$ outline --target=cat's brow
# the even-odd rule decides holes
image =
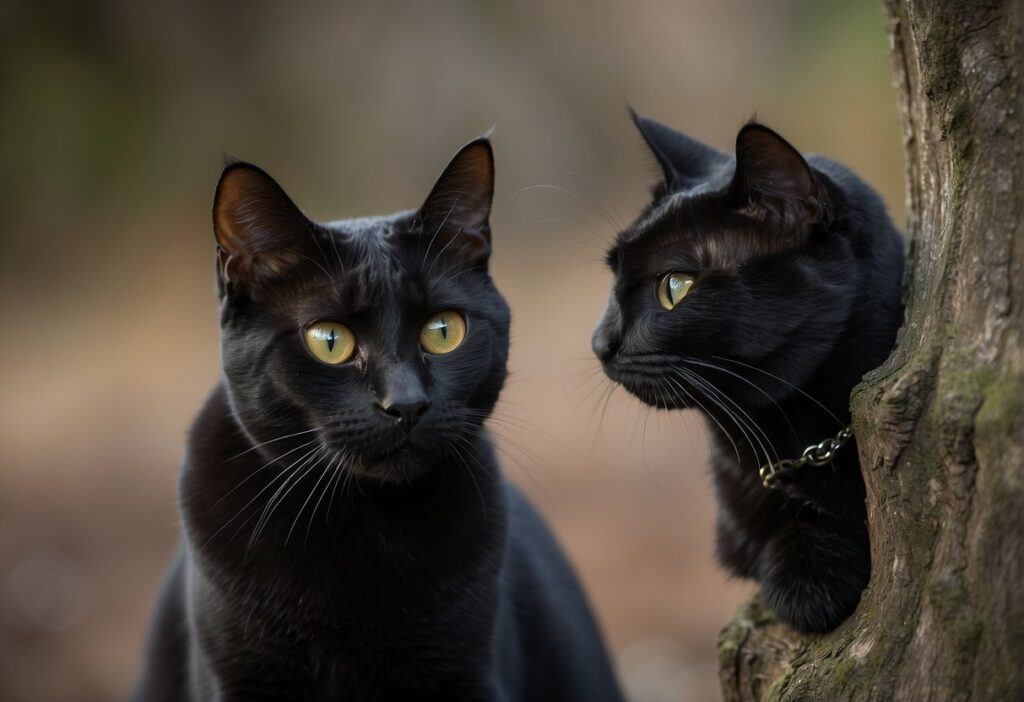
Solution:
[[[304,293],[310,293],[322,291],[324,290],[339,291],[340,283],[334,282],[336,283],[326,283],[308,287],[304,289]]]

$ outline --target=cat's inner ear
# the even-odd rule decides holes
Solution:
[[[455,154],[436,182],[417,214],[420,236],[424,237],[433,250],[440,252],[443,246],[445,253],[477,263],[485,261],[490,253],[491,237],[489,219],[494,191],[494,165],[492,148],[486,136],[469,142]]]
[[[714,175],[717,169],[731,161],[728,155],[687,136],[667,126],[650,119],[641,117],[629,108],[629,114],[639,132],[661,168],[666,188],[670,191],[681,188],[691,188],[705,182]]]
[[[771,218],[790,227],[815,224],[827,220],[830,211],[827,190],[819,181],[799,151],[773,130],[756,123],[748,123],[738,133],[736,145],[736,169],[730,188],[736,207],[759,218]]]
[[[247,163],[234,163],[225,168],[218,183],[214,200],[213,221],[219,260],[218,273],[222,283],[241,284],[260,282],[281,274],[301,260],[313,234],[313,225],[298,209],[280,186],[262,169]]]

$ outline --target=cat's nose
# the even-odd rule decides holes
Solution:
[[[614,338],[601,325],[594,333],[592,337],[592,350],[601,362],[607,362],[614,356],[620,345],[618,339]]]
[[[430,406],[430,402],[425,398],[416,398],[391,400],[387,399],[382,400],[378,406],[384,413],[393,419],[407,431],[411,431],[419,421]]]
[[[602,363],[606,363],[614,357],[622,343],[622,319],[619,305],[613,292],[610,296],[608,305],[599,323],[592,336],[592,350]]]

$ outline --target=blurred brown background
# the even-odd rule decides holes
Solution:
[[[880,189],[898,222],[903,218],[901,147],[879,2],[652,1],[390,2],[299,4],[266,2],[2,2],[0,6],[0,301],[3,317],[0,398],[0,701],[107,700],[123,697],[134,679],[154,591],[178,537],[175,484],[184,431],[219,371],[209,206],[223,153],[255,161],[273,173],[312,217],[336,218],[416,207],[453,150],[496,123],[495,276],[515,312],[511,379],[493,426],[503,437],[507,469],[547,514],[581,572],[636,701],[716,699],[715,635],[751,587],[728,579],[712,559],[713,510],[702,425],[696,415],[653,413],[604,381],[589,351],[589,334],[604,305],[609,276],[600,262],[603,245],[640,209],[656,171],[626,117],[625,104],[726,149],[739,126],[754,113],[806,150],[824,152],[846,162]]]

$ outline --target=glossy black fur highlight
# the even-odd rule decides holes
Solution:
[[[888,357],[902,319],[901,286],[904,256],[902,240],[873,190],[842,165],[818,156],[803,156],[779,135],[760,124],[749,123],[737,134],[736,157],[731,157],[657,123],[634,115],[634,121],[662,168],[664,179],[646,210],[619,237],[606,258],[616,278],[608,308],[594,335],[592,344],[608,375],[646,403],[666,409],[696,408],[705,415],[711,437],[713,474],[718,504],[717,555],[729,572],[759,581],[765,598],[783,621],[804,632],[830,631],[854,611],[871,573],[864,490],[854,441],[841,450],[833,465],[787,475],[777,490],[763,488],[757,470],[766,462],[799,457],[806,446],[833,436],[850,421],[849,394],[864,374]],[[687,273],[697,281],[671,312],[660,306],[655,293],[659,279],[671,272]]]
[[[246,163],[229,163],[218,186],[214,209],[224,374],[191,429],[179,488],[185,537],[156,609],[143,677],[134,700],[621,700],[599,632],[572,570],[545,525],[519,492],[503,480],[485,426],[507,374],[509,309],[488,275],[493,167],[490,143],[481,138],[463,148],[444,171],[424,205],[414,212],[322,224],[309,221],[268,174]],[[303,345],[304,328],[323,319],[343,323],[355,334],[357,351],[350,361],[334,366],[319,362]],[[443,310],[458,310],[468,323],[463,344],[446,355],[429,355],[420,346],[419,333],[427,319]]]

